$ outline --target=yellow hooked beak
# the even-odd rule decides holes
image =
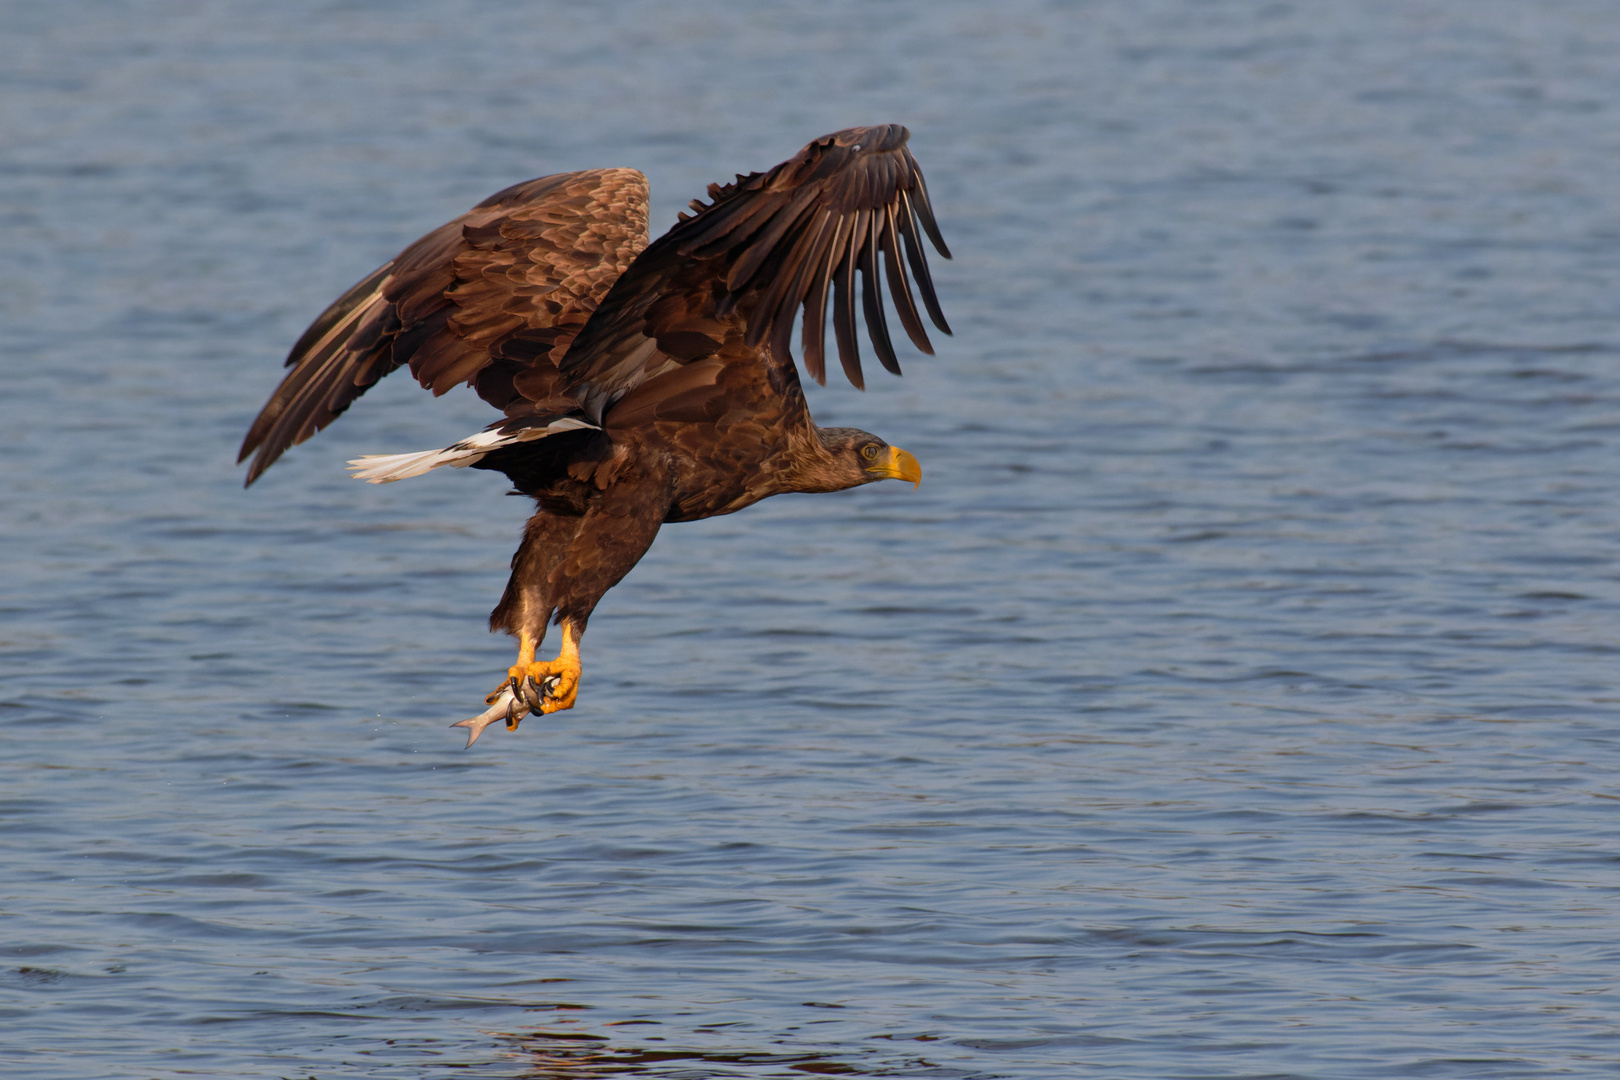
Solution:
[[[889,446],[880,452],[866,470],[881,477],[898,479],[913,482],[915,486],[920,486],[922,472],[918,460],[910,453],[897,447]]]

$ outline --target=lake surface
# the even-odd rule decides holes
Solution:
[[[888,1076],[953,1078],[1490,1078],[1612,1075],[1620,1064],[1620,273],[1620,21],[1605,1],[906,3],[84,3],[0,9],[0,1069],[8,1078],[484,1078]],[[671,527],[592,620],[579,707],[463,748],[457,731],[512,660],[511,643],[484,632],[526,510],[497,475],[453,471],[381,488],[348,480],[346,458],[442,446],[491,418],[464,390],[438,401],[391,379],[245,492],[233,452],[301,329],[335,295],[417,236],[511,182],[564,169],[629,164],[651,176],[656,231],[709,181],[772,165],[828,130],[889,120],[909,125],[955,260],[935,267],[956,336],[868,390],[810,388],[819,421],[867,427],[918,454],[927,482],[773,501],[727,519]]]

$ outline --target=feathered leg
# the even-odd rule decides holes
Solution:
[[[512,560],[512,572],[501,600],[490,616],[490,630],[508,632],[519,638],[518,662],[509,668],[506,681],[484,699],[489,707],[484,713],[451,726],[469,728],[469,748],[487,726],[498,720],[506,720],[507,730],[516,730],[521,719],[531,713],[542,713],[572,706],[574,693],[567,693],[567,705],[548,702],[562,682],[534,661],[555,608],[550,587],[553,575],[580,529],[583,518],[553,514],[541,509],[526,523],[524,538]],[[578,668],[577,633],[564,629],[565,646],[559,661],[572,658],[572,683],[577,693]]]
[[[655,538],[667,507],[648,501],[643,490],[604,492],[581,518],[562,517],[542,510],[529,520],[504,597],[491,616],[491,629],[510,632],[519,638],[518,662],[509,669],[507,681],[486,699],[487,712],[456,724],[470,729],[469,747],[487,725],[504,717],[510,731],[529,713],[550,713],[574,707],[582,671],[578,647],[590,615],[603,595],[636,564]],[[552,616],[562,629],[560,654],[552,661],[534,660]]]

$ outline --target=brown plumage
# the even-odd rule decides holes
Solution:
[[[655,243],[648,245],[646,178],[631,169],[592,170],[540,178],[507,189],[424,237],[345,293],[301,337],[286,361],[291,369],[248,431],[239,460],[257,452],[247,472],[249,485],[288,448],[324,428],[382,376],[403,365],[436,396],[463,382],[506,415],[487,430],[439,451],[358,459],[359,478],[388,483],[446,464],[500,470],[537,503],[490,626],[520,638],[519,657],[483,715],[464,722],[472,741],[490,721],[572,707],[579,677],[578,640],[596,603],[646,552],[661,524],[731,513],[776,493],[838,491],[888,477],[920,481],[916,459],[865,431],[817,427],[810,417],[789,347],[800,309],[805,369],[824,383],[828,300],[840,365],[854,386],[864,386],[855,329],[857,301],[876,355],[887,371],[900,372],[885,316],[883,284],[907,337],[923,352],[933,353],[916,304],[947,334],[922,248],[922,233],[947,257],[904,126],[854,128],[816,140],[784,164],[719,186]],[[534,653],[552,622],[562,626],[562,652],[554,662],[535,662]]]

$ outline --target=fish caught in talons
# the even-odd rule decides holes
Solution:
[[[464,727],[470,730],[465,746],[470,748],[487,726],[498,720],[507,719],[517,700],[510,685],[505,685],[491,696],[489,708],[477,716],[455,723],[451,727]]]
[[[515,676],[486,698],[487,709],[483,713],[451,725],[468,729],[469,733],[464,749],[472,746],[485,728],[499,720],[504,720],[508,731],[515,731],[522,718],[532,713],[540,713],[545,700],[558,682],[557,676],[551,676],[537,686],[533,677],[520,682]]]

